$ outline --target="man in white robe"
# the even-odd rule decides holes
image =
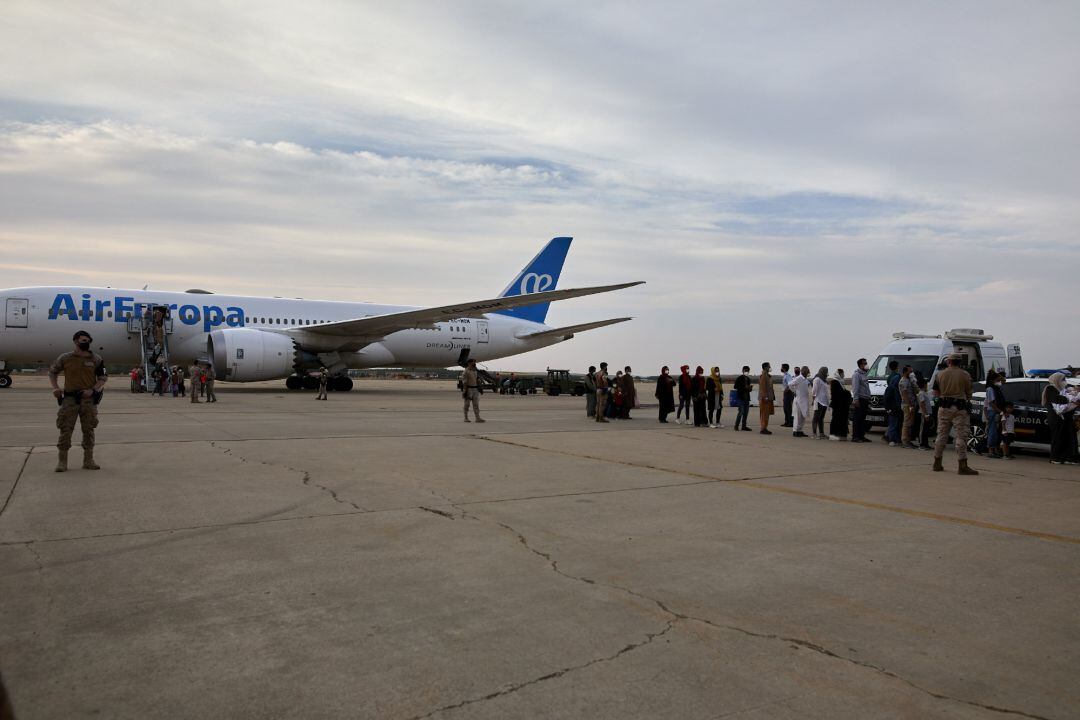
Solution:
[[[793,437],[807,437],[803,430],[806,418],[810,415],[810,392],[811,388],[810,379],[810,372],[808,366],[804,366],[794,376],[789,384],[789,388],[794,394],[793,404],[794,414]]]

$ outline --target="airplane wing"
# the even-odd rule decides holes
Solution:
[[[631,320],[634,319],[631,317],[619,318],[597,321],[536,332],[517,335],[517,339],[534,339],[546,337],[559,337],[564,339],[568,339],[576,333],[607,326]]]
[[[501,310],[613,291],[643,284],[643,281],[610,285],[548,291],[468,302],[429,308],[424,308],[361,318],[288,329],[288,334],[309,333],[337,337],[360,338],[372,342],[400,330],[418,328],[429,328],[442,321],[459,318],[483,318],[486,313]]]

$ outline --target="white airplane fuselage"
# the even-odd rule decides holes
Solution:
[[[242,328],[278,334],[306,326],[406,311],[413,307],[367,303],[86,287],[26,287],[0,290],[0,306],[6,314],[0,325],[0,359],[10,364],[51,362],[60,354],[72,349],[72,335],[84,329],[93,337],[93,350],[111,364],[140,364],[140,335],[129,332],[128,316],[140,316],[148,306],[170,307],[172,331],[167,340],[170,364],[180,365],[207,358],[209,333],[215,330]],[[437,323],[432,328],[399,330],[356,351],[333,353],[332,365],[350,368],[397,366],[422,367],[445,367],[457,365],[463,349],[480,363],[545,347],[566,339],[559,336],[523,339],[518,336],[550,329],[546,325],[505,315],[491,314],[482,319],[466,318]]]

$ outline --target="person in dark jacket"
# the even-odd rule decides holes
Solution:
[[[1007,402],[1002,389],[1005,382],[1005,375],[992,369],[987,374],[984,406],[986,425],[986,437],[988,457],[998,459],[1003,457],[1000,447],[1001,441],[1000,420]]]
[[[1077,404],[1064,394],[1066,379],[1063,373],[1057,372],[1050,376],[1048,384],[1043,390],[1042,403],[1047,412],[1051,438],[1050,462],[1054,464],[1066,464],[1075,465],[1080,464],[1077,448],[1077,434],[1074,419]]]
[[[717,428],[722,428],[721,417],[723,402],[723,386],[718,367],[715,366],[711,368],[710,374],[706,379],[706,392],[708,419],[710,427]]]
[[[630,416],[630,410],[637,406],[637,394],[636,387],[631,368],[630,366],[625,366],[621,381],[621,386],[623,397],[623,403],[620,416],[623,419],[632,419]]]
[[[691,397],[694,416],[693,421],[694,427],[707,427],[709,423],[706,408],[706,379],[704,375],[704,370],[701,366],[697,366],[695,373],[692,379],[691,392]]]
[[[831,413],[829,440],[844,441],[848,440],[848,422],[849,412],[852,402],[852,394],[844,385],[844,373],[843,369],[837,369],[830,383],[830,403]]]
[[[887,441],[891,447],[899,447],[901,439],[902,412],[899,385],[901,377],[898,360],[889,361],[887,383],[883,398],[883,405],[885,410],[887,426],[883,440]]]
[[[738,404],[738,408],[735,426],[736,431],[741,430],[750,431],[746,424],[749,411],[751,393],[753,384],[750,375],[750,370],[749,366],[743,366],[741,375],[735,380],[734,387],[736,394]]]
[[[655,396],[659,403],[659,423],[668,423],[667,417],[671,412],[675,410],[674,391],[675,379],[670,376],[668,366],[664,366],[660,376],[657,381]]]
[[[678,380],[679,400],[678,406],[676,412],[676,424],[682,424],[681,416],[685,408],[686,423],[689,424],[691,420],[691,377],[689,373],[689,365],[683,365],[681,368],[681,374]]]

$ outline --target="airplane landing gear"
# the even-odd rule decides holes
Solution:
[[[329,389],[334,391],[347,392],[353,390],[353,382],[350,377],[342,375],[330,378]]]
[[[296,375],[290,375],[286,380],[286,388],[289,390],[300,390],[302,387],[302,381],[300,377]]]
[[[0,374],[0,389],[6,389],[12,387],[12,380],[10,375],[6,374]]]

